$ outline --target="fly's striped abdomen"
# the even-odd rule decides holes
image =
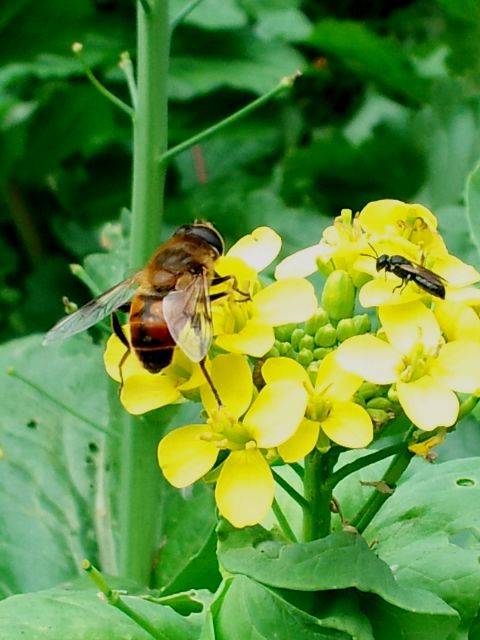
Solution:
[[[152,373],[157,373],[171,362],[175,343],[168,329],[163,312],[163,296],[159,295],[154,296],[139,294],[134,297],[131,304],[130,315],[131,343],[139,359],[147,370]]]

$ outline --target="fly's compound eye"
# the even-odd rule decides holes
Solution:
[[[219,255],[223,255],[224,251],[224,242],[222,237],[218,231],[211,225],[207,224],[194,224],[192,225],[185,225],[179,228],[176,233],[183,233],[188,236],[193,236],[202,239],[215,249]]]

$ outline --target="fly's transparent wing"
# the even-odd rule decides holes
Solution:
[[[412,263],[410,264],[402,265],[402,268],[406,271],[415,275],[420,276],[427,280],[432,281],[437,285],[441,285],[446,284],[446,280],[438,274],[417,263]]]
[[[45,345],[54,341],[63,340],[83,331],[93,326],[117,309],[128,302],[132,297],[138,286],[138,273],[137,275],[123,281],[89,302],[73,313],[63,318],[49,330],[45,336],[42,344]]]
[[[173,291],[167,294],[163,301],[163,312],[170,334],[176,343],[193,362],[199,362],[206,356],[212,342],[213,330],[208,281],[205,271],[196,277],[183,289]]]

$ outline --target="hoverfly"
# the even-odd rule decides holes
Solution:
[[[376,268],[377,272],[381,270],[392,273],[401,279],[401,283],[393,289],[399,289],[403,290],[407,285],[409,281],[414,283],[428,293],[445,300],[445,280],[439,275],[420,264],[400,255],[392,255],[382,254],[380,256],[370,244],[376,255],[374,256],[367,256],[376,259]]]
[[[60,320],[45,336],[43,344],[68,338],[93,326],[108,315],[112,315],[113,330],[128,350],[120,364],[120,368],[132,347],[145,369],[156,374],[170,363],[175,345],[179,346],[189,359],[199,363],[218,403],[222,404],[205,367],[205,358],[212,342],[213,332],[211,309],[211,300],[226,293],[209,294],[209,286],[228,281],[229,276],[221,277],[215,274],[215,262],[224,252],[223,238],[212,224],[201,221],[179,227],[170,238],[157,249],[143,269],[92,300],[76,311]],[[131,347],[114,312],[129,307],[129,322],[131,338]]]

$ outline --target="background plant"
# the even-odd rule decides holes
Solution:
[[[470,180],[469,198],[473,239],[467,227],[465,182],[478,157],[478,7],[454,2],[373,3],[362,12],[355,3],[243,2],[203,0],[174,31],[170,69],[170,147],[273,88],[281,77],[300,67],[304,73],[287,99],[279,100],[172,161],[166,184],[166,229],[198,216],[215,221],[230,241],[258,224],[269,223],[285,238],[285,252],[311,244],[311,239],[343,206],[359,210],[367,201],[386,196],[422,202],[436,211],[451,251],[476,264],[477,175]],[[36,336],[18,340],[18,336],[45,330],[61,313],[61,294],[79,301],[90,294],[66,275],[68,261],[84,262],[90,279],[100,291],[120,279],[125,267],[128,217],[99,231],[130,203],[131,127],[127,116],[91,87],[78,60],[69,51],[73,41],[84,43],[83,58],[105,85],[126,102],[129,98],[125,74],[118,67],[119,54],[127,49],[135,62],[134,7],[127,2],[61,3],[52,0],[41,5],[23,2],[1,9],[2,63],[0,82],[2,195],[1,330],[5,342],[0,355],[3,372],[13,367],[17,377],[2,378],[2,507],[1,588],[4,596],[51,587],[77,575],[80,558],[86,557],[115,573],[119,483],[119,434],[109,433],[107,383],[100,367],[100,349],[79,338],[46,356]],[[215,589],[220,579],[215,563],[211,495],[200,487],[193,489],[198,508],[159,483],[157,547],[174,532],[174,550],[161,554],[151,582],[166,594],[193,587]],[[459,504],[455,521],[469,524],[450,533],[448,552],[458,568],[459,589],[469,591],[474,571],[465,547],[476,549],[476,514],[469,501]],[[235,637],[228,623],[228,607],[241,600],[278,605],[277,594],[245,579],[226,591],[218,626],[226,637]],[[441,461],[478,452],[477,423],[472,419],[438,452]],[[9,639],[21,614],[15,607],[34,607],[58,619],[60,612],[48,594],[11,601],[3,616]],[[438,529],[427,541],[442,542],[443,512],[431,502],[434,489],[424,497],[424,508],[437,515]],[[165,409],[161,419],[171,427],[189,420],[176,409]],[[404,489],[403,510],[423,508],[412,487]],[[417,551],[433,564],[446,549],[431,545]],[[433,486],[448,485],[448,472],[425,470]],[[396,528],[399,516],[393,508],[381,526]],[[466,605],[472,621],[479,607],[474,593]],[[299,628],[312,622],[292,610],[293,623]],[[477,472],[474,463],[464,463],[466,482]],[[343,600],[347,611],[367,605],[361,601]],[[384,613],[388,607],[374,598],[367,604]],[[68,625],[82,632],[81,621],[68,615]],[[334,618],[342,602],[342,594],[327,613]],[[279,577],[274,589],[289,589],[292,585]],[[171,2],[171,16],[177,15],[185,5]],[[99,255],[100,239],[113,253]],[[318,582],[309,589],[335,588]],[[120,411],[115,400],[110,412]]]

